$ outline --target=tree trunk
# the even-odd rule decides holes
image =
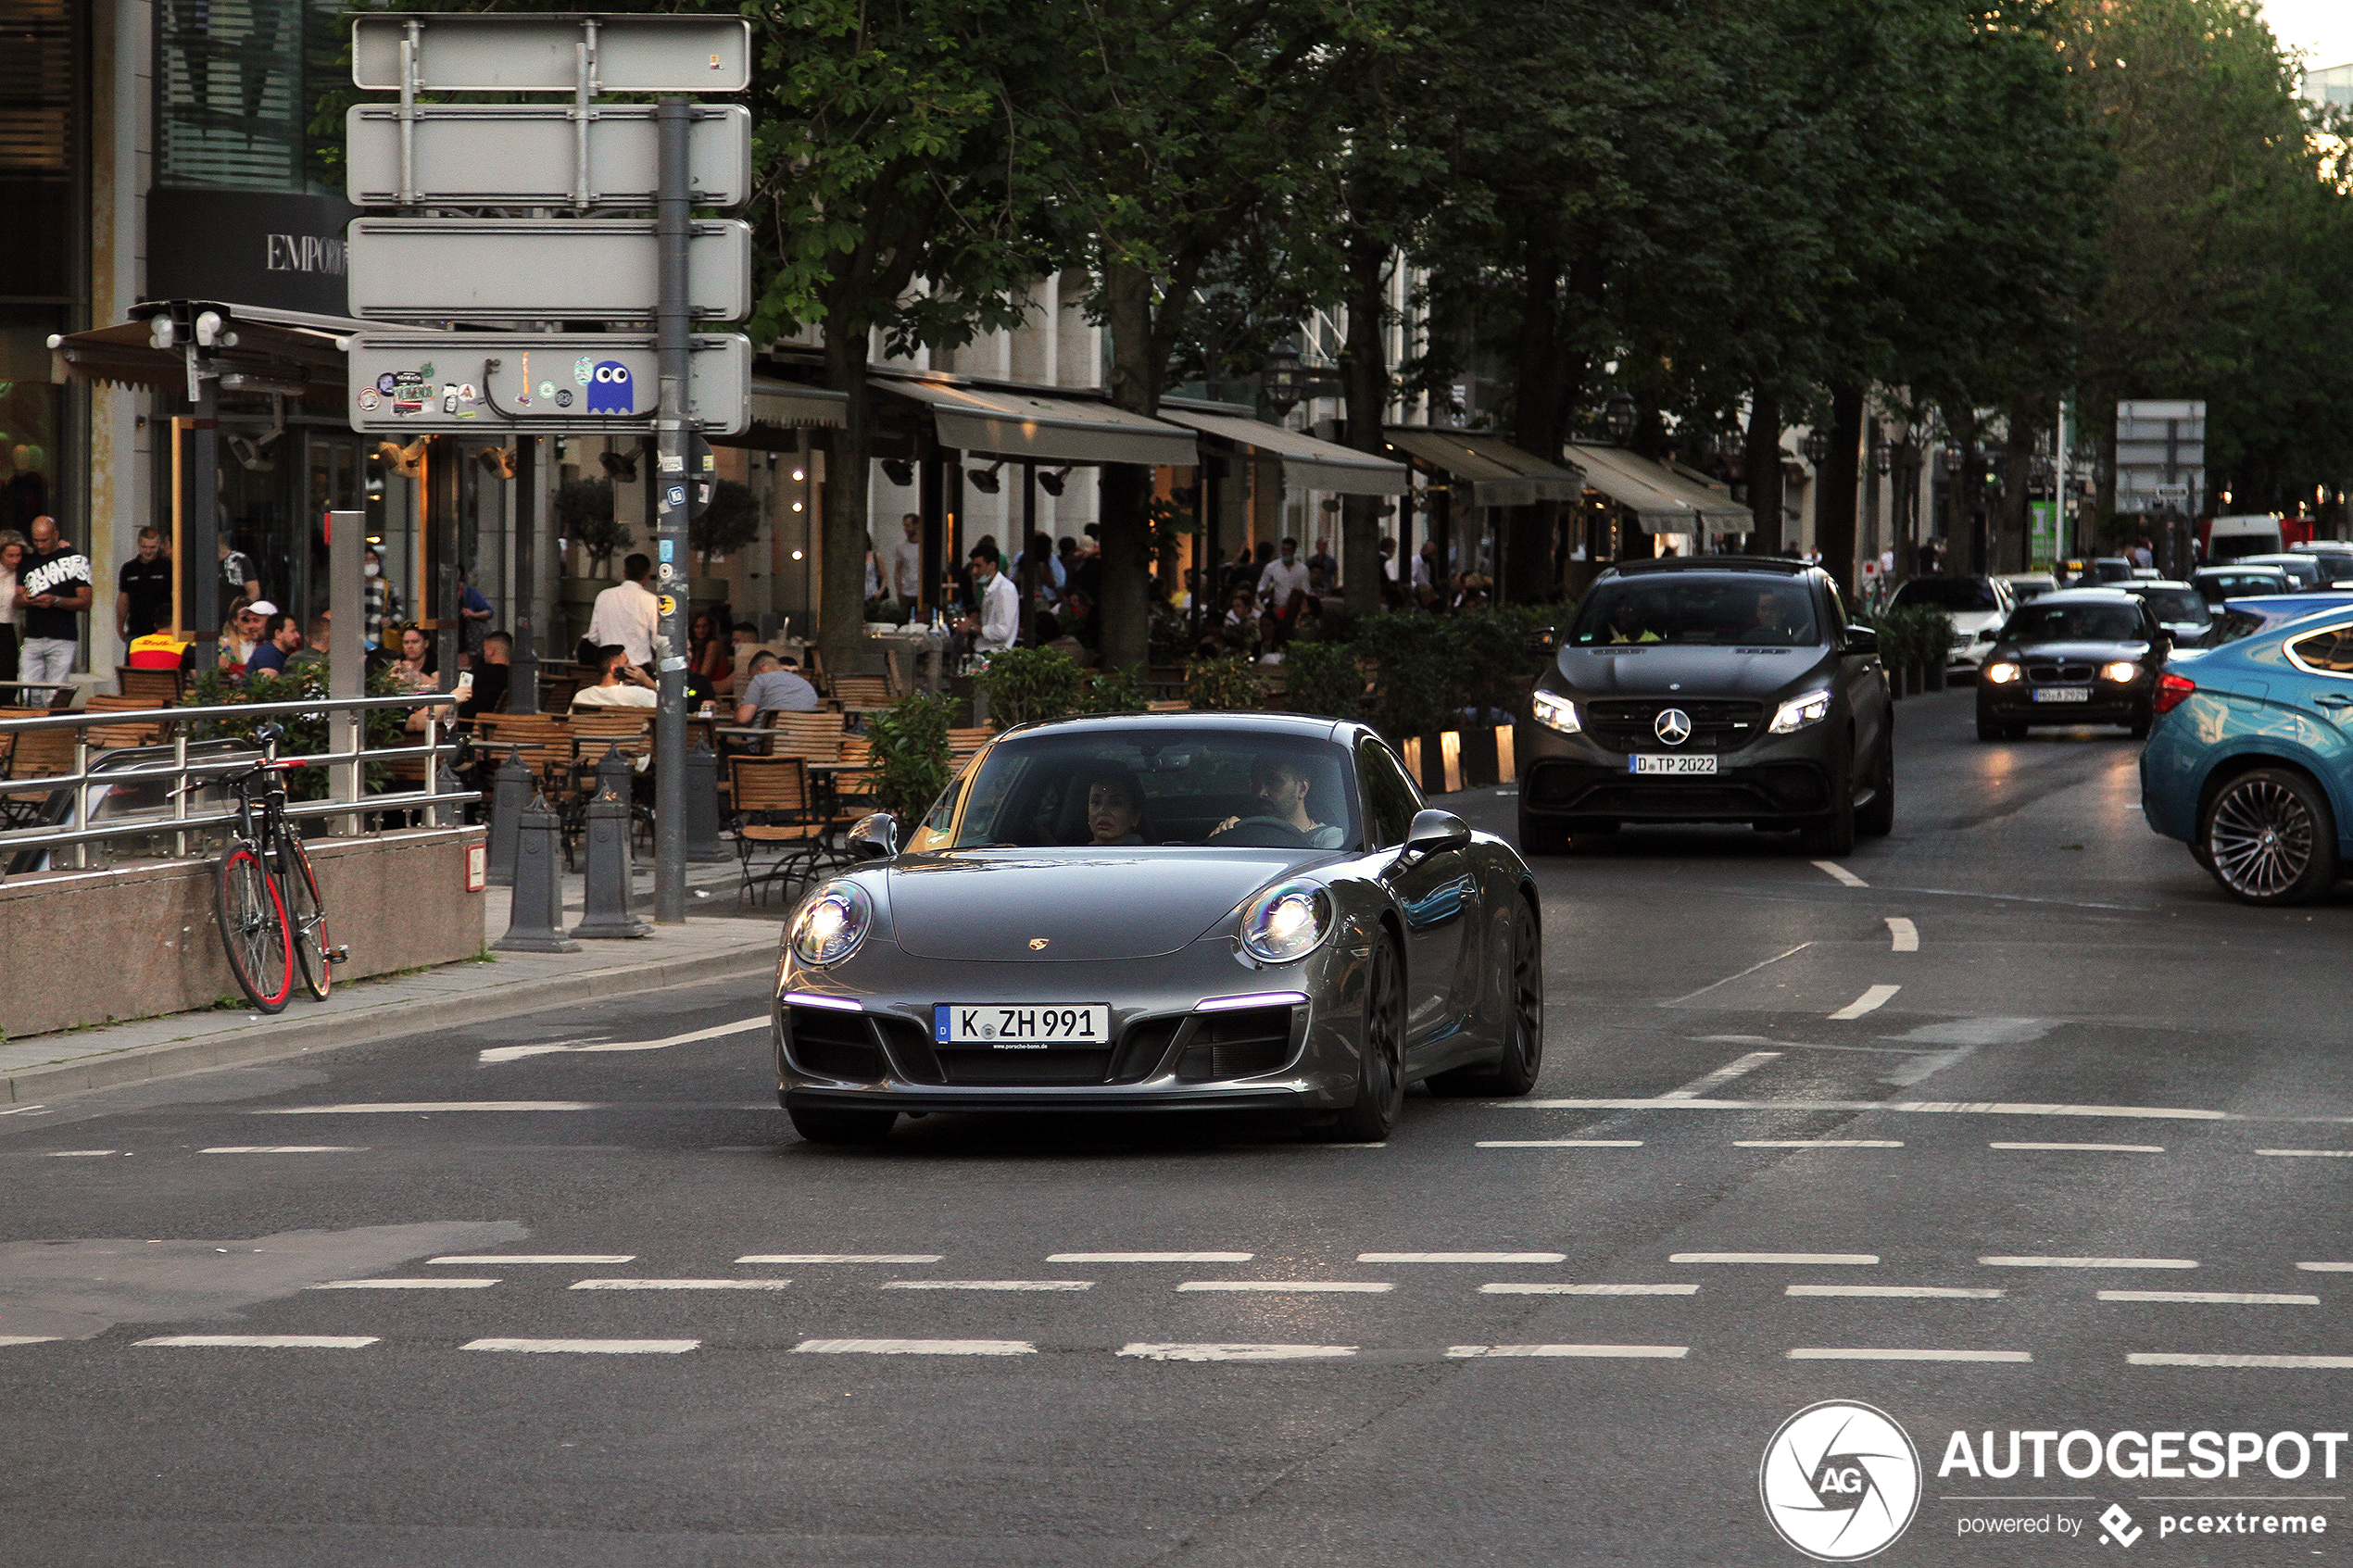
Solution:
[[[1348,245],[1348,332],[1340,360],[1346,408],[1345,445],[1377,456],[1386,448],[1382,421],[1390,397],[1390,375],[1386,355],[1388,247],[1360,236]],[[1360,617],[1377,613],[1382,605],[1382,574],[1378,553],[1380,498],[1353,494],[1343,497],[1340,562],[1344,607]]]
[[[1106,464],[1100,470],[1100,516],[1101,602],[1099,608],[1101,662],[1108,670],[1143,664],[1149,658],[1151,589],[1148,509],[1151,470],[1138,465]],[[1147,416],[1155,413],[1162,371],[1156,360],[1151,274],[1126,260],[1106,264],[1102,289],[1106,325],[1113,345],[1110,399],[1116,407]]]
[[[1831,447],[1816,475],[1816,544],[1824,566],[1851,602],[1855,595],[1860,443],[1862,435],[1864,392],[1860,383],[1845,383],[1831,385]]]
[[[2035,415],[2031,409],[2013,408],[2008,414],[2002,453],[1999,525],[1991,570],[1997,571],[2021,571],[2026,570],[2029,531],[2029,495],[2036,443]]]
[[[1782,477],[1780,443],[1780,419],[1778,395],[1759,384],[1752,389],[1750,412],[1746,433],[1745,462],[1752,526],[1748,553],[1761,557],[1779,554],[1782,541]]]
[[[826,671],[836,674],[852,672],[861,649],[864,621],[863,590],[864,560],[868,549],[873,405],[867,361],[868,332],[863,329],[829,331],[824,335],[827,385],[846,395],[843,429],[830,433],[827,470],[822,494],[824,550],[820,566],[820,650]]]
[[[1981,452],[1981,427],[1973,407],[1965,407],[1957,416],[1948,416],[1948,421],[1957,435],[1960,464],[1951,479],[1951,536],[1947,542],[1945,571],[1969,575],[1985,574],[1987,558],[1983,485],[1980,470]]]

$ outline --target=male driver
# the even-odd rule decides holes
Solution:
[[[61,538],[55,519],[45,515],[31,520],[31,549],[19,565],[17,596],[23,633],[19,679],[30,685],[55,684],[62,687],[77,659],[79,635],[76,615],[89,608],[93,597],[92,572],[88,559]]]
[[[962,620],[958,628],[972,636],[974,652],[988,653],[1012,646],[1017,634],[1019,620],[1019,596],[1011,581],[1001,572],[1000,553],[993,542],[984,540],[972,553],[971,559],[975,591],[980,602],[979,611]]]
[[[922,571],[922,548],[920,537],[920,519],[914,512],[902,515],[901,524],[905,538],[893,548],[893,591],[896,597],[904,604],[912,606],[920,597]]]
[[[1211,831],[1213,837],[1237,828],[1245,821],[1257,822],[1271,818],[1296,832],[1306,845],[1319,848],[1340,848],[1345,832],[1340,825],[1317,822],[1307,811],[1304,804],[1312,787],[1308,772],[1298,761],[1279,756],[1259,756],[1252,760],[1250,779],[1257,808],[1251,818],[1228,817]]]
[[[290,655],[301,648],[304,640],[300,625],[291,614],[274,610],[265,617],[261,637],[246,663],[245,672],[249,675],[258,672],[283,673]]]
[[[573,697],[573,708],[632,707],[651,709],[657,705],[657,687],[652,678],[639,666],[632,662],[623,646],[606,645],[599,649],[599,680],[596,684],[581,688]]]
[[[136,557],[124,561],[119,569],[116,616],[118,634],[125,644],[170,626],[172,619],[171,589],[172,565],[163,551],[161,532],[152,526],[138,530]]]
[[[652,568],[651,559],[641,552],[628,555],[623,563],[624,582],[600,593],[595,601],[586,640],[603,652],[618,646],[631,665],[642,668],[653,663],[652,642],[659,630],[659,600],[644,583]]]

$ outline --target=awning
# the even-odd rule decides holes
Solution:
[[[939,444],[973,455],[1075,466],[1117,463],[1189,467],[1198,462],[1197,437],[1189,430],[1120,409],[1103,401],[1022,390],[989,389],[951,382],[876,373],[873,389],[914,399],[930,407]]]
[[[209,351],[222,375],[224,392],[271,390],[269,383],[302,386],[308,394],[342,401],[346,387],[343,337],[369,328],[359,320],[233,304],[206,306],[225,312],[237,345]],[[57,337],[52,344],[53,380],[75,378],[163,390],[184,389],[186,379],[184,350],[154,348],[146,319]]]
[[[1286,488],[1358,495],[1395,495],[1407,490],[1409,470],[1404,464],[1253,419],[1206,412],[1164,404],[1159,411],[1162,419],[1280,461]]]
[[[1728,493],[1705,485],[1625,449],[1595,443],[1572,442],[1567,449],[1570,459],[1585,470],[1587,484],[1634,511],[1646,533],[1684,534],[1746,530],[1752,523],[1750,508],[1732,501]]]
[[[1383,432],[1390,447],[1450,476],[1457,496],[1475,508],[1529,506],[1543,500],[1572,500],[1581,495],[1585,482],[1573,470],[1547,462],[1494,435],[1433,427],[1391,425]]]

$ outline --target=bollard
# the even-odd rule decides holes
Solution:
[[[522,814],[529,806],[532,795],[532,775],[521,761],[519,747],[510,747],[510,756],[496,771],[490,833],[487,878],[490,885],[511,886],[514,882],[519,825]]]
[[[598,791],[585,809],[585,892],[584,920],[570,933],[573,937],[598,939],[641,938],[652,935],[652,927],[631,914],[629,842],[632,820],[629,797],[630,770],[615,744],[597,767]]]
[[[733,859],[730,849],[718,839],[717,756],[698,733],[686,758],[685,820],[686,859],[690,862],[723,862]]]
[[[436,794],[454,796],[461,792],[463,786],[447,764],[446,758],[435,759],[434,789]],[[454,803],[438,804],[432,808],[434,827],[446,827],[459,825],[461,807]]]
[[[558,867],[560,834],[560,819],[535,792],[527,805],[516,813],[510,929],[492,946],[494,950],[531,952],[566,952],[581,950],[581,944],[567,937],[561,930],[561,884]]]

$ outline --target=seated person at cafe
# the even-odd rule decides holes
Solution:
[[[471,718],[481,712],[498,710],[509,689],[512,639],[509,633],[494,631],[485,635],[481,652],[471,658],[471,696],[458,707],[460,718]]]
[[[821,709],[822,702],[816,688],[800,675],[796,661],[764,653],[753,656],[750,679],[744,688],[736,711],[736,724],[752,725],[760,714],[766,711],[812,712]]]
[[[1246,821],[1272,818],[1295,830],[1315,848],[1340,848],[1346,839],[1343,826],[1318,822],[1304,808],[1312,782],[1308,773],[1295,759],[1280,756],[1261,756],[1252,762],[1251,782],[1258,810],[1249,819],[1231,815],[1213,828],[1210,842],[1214,843],[1216,835],[1234,830]]]
[[[288,655],[284,667],[291,671],[324,666],[328,661],[331,641],[331,612],[323,612],[311,619],[306,632],[304,646]]]
[[[281,674],[285,671],[288,656],[301,648],[304,637],[293,615],[273,610],[265,617],[260,637],[249,657],[245,668],[247,675],[258,672]]]
[[[657,705],[657,685],[651,677],[641,668],[629,661],[625,648],[619,645],[607,645],[598,651],[599,678],[596,684],[584,686],[575,693],[572,704],[573,709],[627,707],[652,709]]]

